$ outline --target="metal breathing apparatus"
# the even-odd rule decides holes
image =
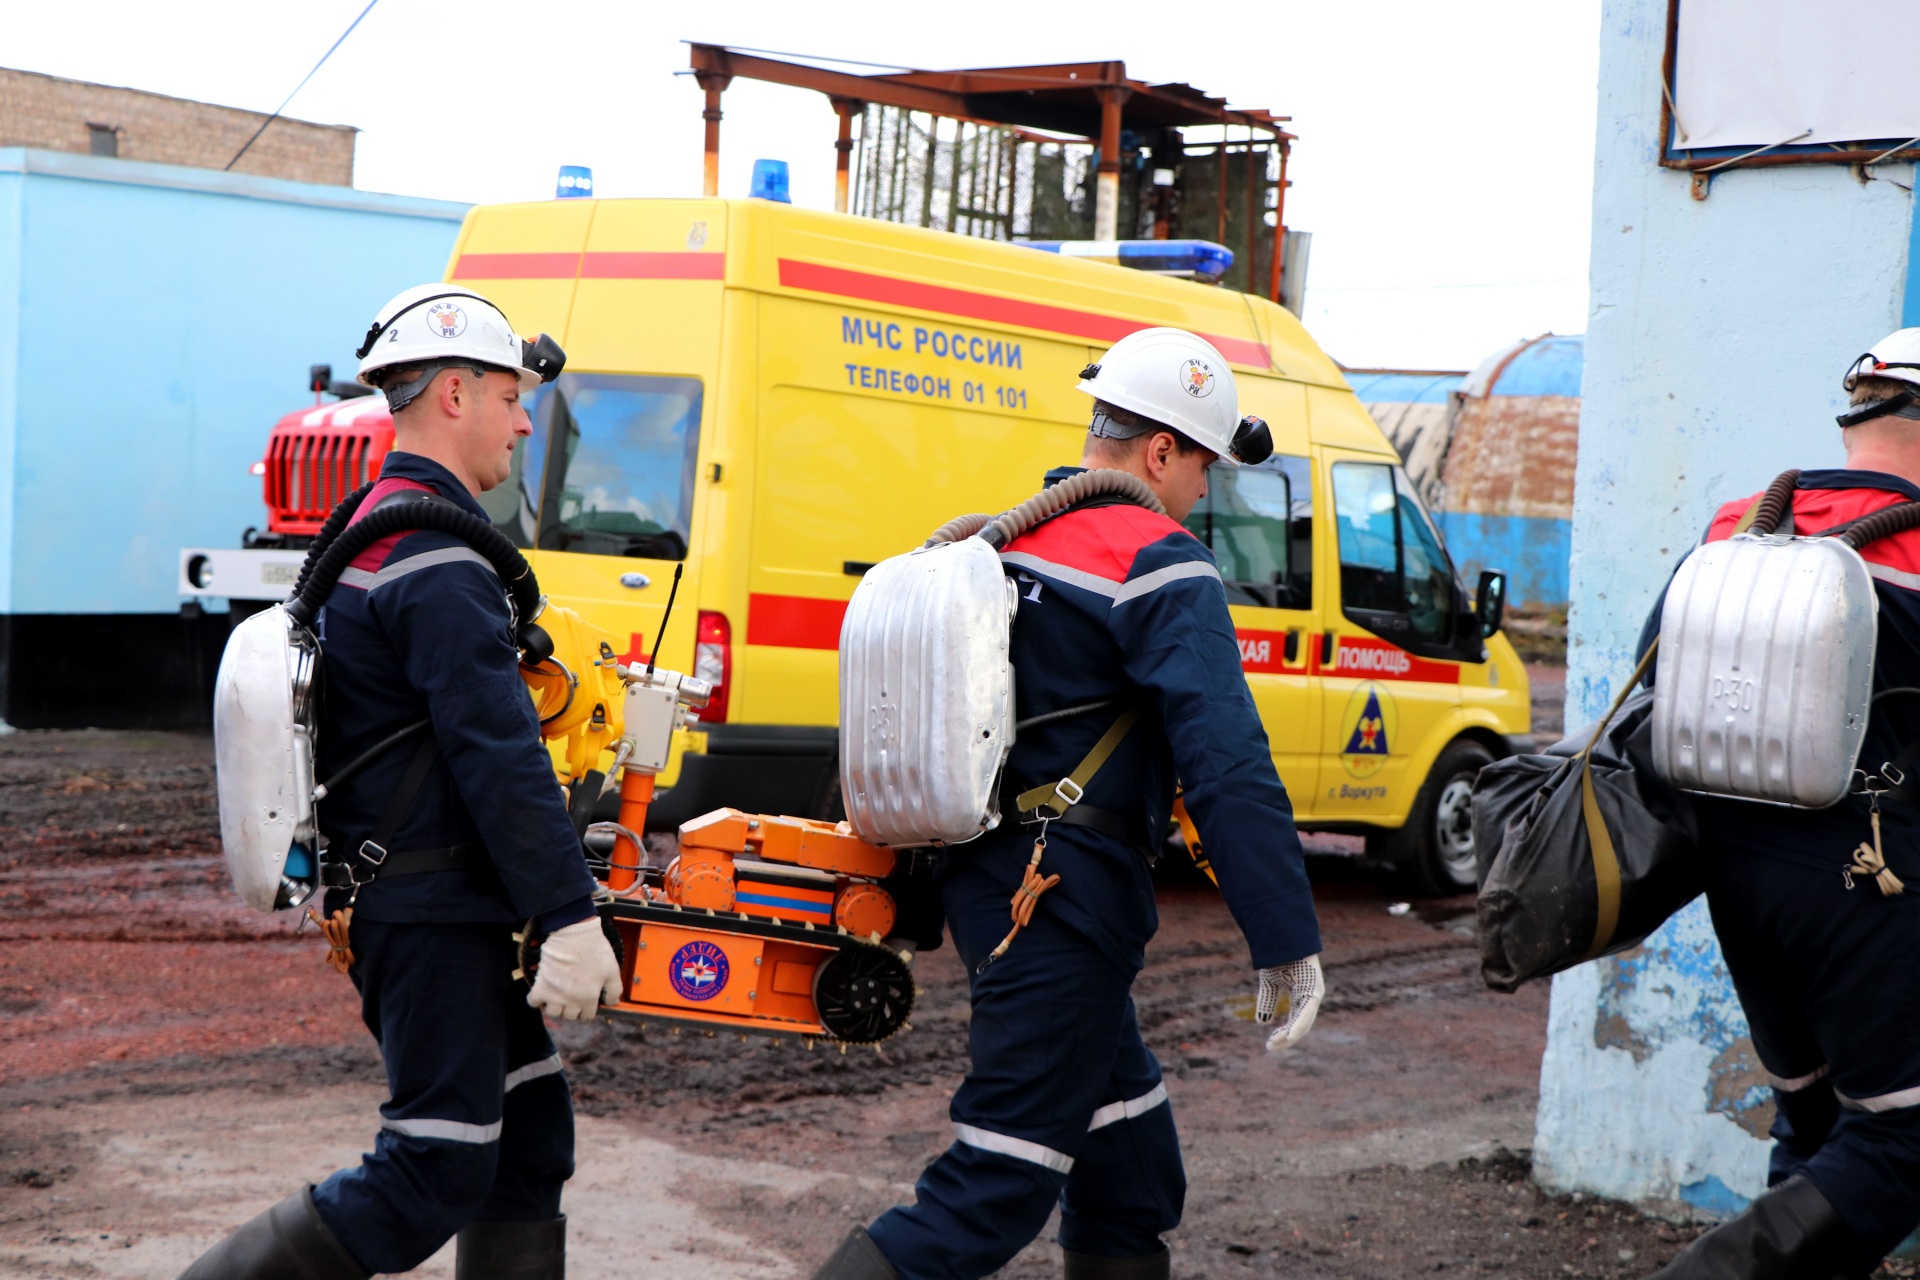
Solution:
[[[1673,785],[1692,792],[1806,808],[1824,808],[1845,798],[1854,787],[1873,702],[1878,599],[1861,547],[1920,525],[1920,502],[1904,502],[1808,536],[1793,533],[1792,498],[1800,473],[1791,470],[1778,477],[1725,540],[1704,543],[1686,557],[1669,585],[1662,610],[1651,726],[1651,756],[1656,773]],[[1871,763],[1876,775],[1889,772],[1880,762]]]

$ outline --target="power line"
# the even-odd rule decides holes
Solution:
[[[321,58],[286,98],[224,166],[223,171],[230,171],[265,131],[274,120],[278,118],[297,94],[311,79],[379,1],[369,0],[366,6],[333,43]]]
[[[1363,286],[1324,286],[1316,289],[1315,293],[1352,293],[1421,292],[1441,290],[1503,289],[1576,283],[1578,276],[1542,279],[1482,282],[1393,285]]]

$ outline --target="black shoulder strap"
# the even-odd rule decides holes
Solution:
[[[387,860],[392,840],[412,808],[439,754],[437,739],[430,731],[416,750],[369,837],[363,842],[355,857],[360,873],[355,877],[363,883],[378,875]]]

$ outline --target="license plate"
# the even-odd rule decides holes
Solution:
[[[261,567],[260,581],[264,585],[291,586],[297,579],[300,566],[288,563],[269,563]]]

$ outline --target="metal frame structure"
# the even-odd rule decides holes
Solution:
[[[1081,141],[1096,146],[1099,160],[1095,192],[1094,239],[1115,240],[1120,199],[1122,123],[1158,129],[1211,125],[1244,127],[1249,133],[1244,143],[1221,142],[1217,154],[1244,150],[1251,170],[1256,131],[1269,135],[1258,153],[1277,149],[1279,167],[1267,293],[1276,302],[1281,295],[1285,238],[1284,202],[1292,134],[1282,127],[1292,119],[1261,109],[1237,109],[1186,84],[1152,84],[1128,78],[1122,61],[943,71],[907,69],[880,74],[856,74],[783,59],[798,56],[690,42],[692,73],[705,94],[704,195],[717,196],[721,96],[735,76],[813,90],[827,95],[837,116],[835,210],[848,212],[854,119],[870,102],[982,126],[1044,131],[1058,141]]]
[[[1862,168],[1879,163],[1920,161],[1920,138],[1908,139],[1888,147],[1887,140],[1857,140],[1852,143],[1825,143],[1796,146],[1793,139],[1749,149],[1726,147],[1697,150],[1675,145],[1679,126],[1675,109],[1680,0],[1667,0],[1665,41],[1661,72],[1662,100],[1660,106],[1660,166],[1692,173],[1691,195],[1697,200],[1706,200],[1713,174],[1736,168],[1760,168],[1802,164],[1846,164]]]

